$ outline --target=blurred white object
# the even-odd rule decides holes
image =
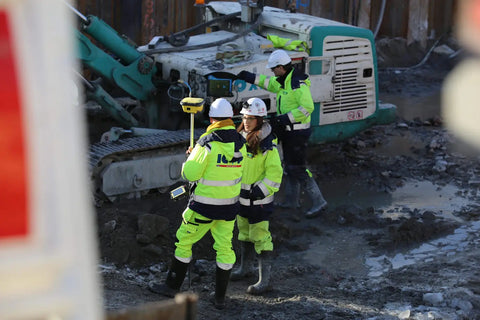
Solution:
[[[462,62],[450,73],[445,81],[442,99],[442,110],[444,119],[446,124],[457,136],[473,146],[480,148],[480,59],[471,58]]]
[[[447,127],[451,129],[455,135],[462,139],[469,144],[480,149],[480,0],[461,0],[459,4],[456,33],[463,47],[475,55],[473,57],[463,61],[449,74],[444,84],[442,100],[442,110],[444,119]]]
[[[1,135],[0,150],[4,155],[19,154],[17,163],[8,162],[8,157],[0,157],[0,176],[9,178],[7,162],[21,174],[3,183],[3,189],[13,190],[21,197],[6,197],[4,190],[0,198],[0,283],[0,320],[42,319],[95,320],[103,319],[102,293],[97,268],[98,263],[95,225],[85,156],[87,152],[86,129],[81,108],[74,106],[75,94],[72,90],[73,72],[76,65],[74,51],[73,21],[69,10],[61,0],[0,0],[0,65],[2,69],[2,81],[0,117],[9,131],[19,134]],[[12,99],[12,90],[19,98]]]

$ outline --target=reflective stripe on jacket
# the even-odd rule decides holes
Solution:
[[[189,208],[210,219],[225,220],[233,220],[239,209],[239,195],[241,187],[242,167],[246,153],[245,140],[241,135],[237,133],[231,119],[217,122],[207,128],[207,132],[201,136],[184,165],[182,169],[182,178],[197,183],[189,203]]]
[[[274,199],[274,193],[279,190],[282,178],[283,172],[281,161],[277,147],[277,140],[271,131],[271,127],[268,123],[264,123],[260,132],[259,137],[261,139],[259,152],[255,155],[248,153],[243,164],[242,189],[240,200],[240,204],[246,206],[251,206],[251,201],[247,196],[250,192],[251,188],[258,185],[262,191],[265,198],[260,200],[255,200],[252,205],[259,205],[272,203]],[[247,135],[244,131],[241,133]]]
[[[310,81],[306,75],[303,76],[304,79],[300,76],[293,75],[294,70],[293,68],[287,76],[283,87],[276,77],[270,77],[262,74],[256,75],[255,84],[269,91],[277,94],[277,114],[287,114],[291,123],[294,124],[309,124],[311,120],[311,114],[314,109],[314,104],[310,90]]]

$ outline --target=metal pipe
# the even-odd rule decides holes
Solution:
[[[74,74],[76,74],[82,81],[87,88],[88,90],[93,91],[95,88],[92,84],[77,71],[75,70],[73,70]]]
[[[194,144],[194,113],[191,113],[190,116],[190,146],[193,150]]]
[[[74,7],[67,2],[68,1],[63,0],[63,1],[74,13],[86,23],[88,23],[88,20],[86,16],[85,16]]]

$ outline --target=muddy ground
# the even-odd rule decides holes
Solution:
[[[443,80],[455,61],[442,53],[432,53],[427,62],[415,68],[404,68],[417,64],[429,52],[406,45],[399,39],[380,44],[379,53],[381,99],[396,104],[398,109],[396,123],[369,129],[345,142],[311,147],[309,157],[310,167],[329,204],[323,215],[307,221],[299,211],[277,209],[272,217],[271,227],[275,248],[273,290],[263,296],[250,296],[245,293],[247,286],[255,282],[255,278],[229,283],[227,309],[220,311],[215,309],[209,301],[214,288],[215,260],[211,236],[206,237],[194,247],[195,264],[182,289],[198,294],[197,319],[480,319],[480,254],[479,250],[480,211],[479,200],[480,171],[478,152],[464,145],[444,128],[441,116],[439,95]],[[174,249],[174,235],[187,200],[171,201],[166,194],[152,194],[141,200],[127,200],[97,208],[98,228],[101,256],[100,271],[104,281],[105,309],[110,312],[164,299],[148,291],[149,283],[163,280]],[[310,204],[304,198],[303,209]]]

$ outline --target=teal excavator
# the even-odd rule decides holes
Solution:
[[[103,135],[102,141],[92,144],[90,148],[90,172],[97,199],[112,201],[120,197],[138,198],[152,191],[164,192],[180,181],[180,171],[190,139],[189,118],[182,110],[181,100],[187,97],[200,98],[205,104],[203,111],[195,114],[196,124],[206,124],[209,105],[218,97],[226,97],[232,104],[237,115],[242,103],[252,97],[259,97],[265,101],[270,116],[276,113],[276,95],[237,79],[235,75],[242,70],[258,73],[271,74],[265,66],[270,53],[277,48],[285,48],[291,57],[293,65],[309,74],[315,109],[312,115],[312,130],[311,143],[335,142],[349,138],[369,127],[394,121],[396,106],[378,101],[378,80],[374,37],[370,30],[349,25],[330,20],[263,5],[263,1],[241,0],[237,2],[213,1],[198,6],[205,20],[200,25],[168,36],[156,36],[147,44],[138,47],[95,16],[84,16],[72,7],[79,17],[81,27],[76,32],[79,45],[78,56],[84,67],[92,71],[101,81],[90,81],[80,75],[87,100],[95,100],[118,124]],[[106,87],[116,89],[139,102],[135,108],[126,109]],[[206,32],[192,36],[191,32],[201,30]],[[196,138],[202,130],[195,130]]]

